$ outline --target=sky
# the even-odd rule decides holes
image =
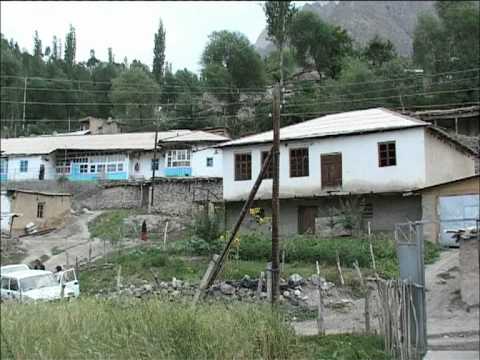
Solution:
[[[106,61],[108,48],[112,47],[116,62],[123,62],[125,55],[130,61],[137,59],[151,67],[153,58],[153,46],[154,36],[161,18],[166,29],[166,61],[170,62],[174,71],[185,68],[198,73],[200,69],[200,56],[208,40],[208,36],[211,32],[221,30],[238,31],[246,35],[253,44],[266,24],[261,1],[230,2],[224,1],[199,2],[185,1],[140,2],[92,1],[54,1],[1,1],[0,6],[0,28],[5,37],[17,41],[20,47],[32,52],[34,31],[38,30],[44,48],[51,44],[54,34],[63,41],[71,23],[76,29],[77,48],[76,61],[86,61],[90,56],[90,50],[95,49],[95,56],[101,60]],[[306,1],[295,2],[297,7],[302,6]]]

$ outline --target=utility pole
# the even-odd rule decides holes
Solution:
[[[23,106],[22,129],[23,131],[25,128],[25,123],[26,105],[26,100],[27,82],[27,77],[25,77],[24,80],[24,87],[23,102]]]
[[[277,84],[274,89],[273,98],[273,109],[272,113],[273,125],[273,134],[272,157],[273,170],[272,193],[272,270],[272,279],[271,300],[273,306],[276,303],[279,297],[279,286],[280,272],[279,274],[280,262],[279,231],[278,229],[279,221],[279,164],[280,120],[280,88]]]
[[[153,207],[154,201],[154,192],[155,174],[157,163],[157,153],[158,133],[158,117],[156,122],[155,120],[155,128],[156,126],[155,132],[155,136],[154,151],[152,163],[152,173],[151,192],[151,208]],[[161,107],[159,105],[158,110],[158,116],[160,116]]]

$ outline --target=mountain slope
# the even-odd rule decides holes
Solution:
[[[314,12],[327,22],[345,28],[356,42],[363,45],[377,34],[384,38],[389,39],[395,46],[399,55],[410,56],[412,52],[413,35],[418,15],[423,12],[430,13],[435,13],[433,1],[321,1],[303,5],[302,9]],[[255,46],[261,55],[265,55],[272,51],[274,45],[266,39],[266,30],[264,29],[257,39]]]

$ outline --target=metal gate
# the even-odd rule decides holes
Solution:
[[[474,195],[439,196],[437,210],[440,223],[439,244],[443,246],[458,246],[452,233],[447,232],[447,230],[454,230],[463,229],[476,226],[476,221],[479,217],[479,194]]]

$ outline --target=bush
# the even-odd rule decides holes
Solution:
[[[202,239],[208,243],[212,243],[219,239],[223,232],[222,223],[222,218],[220,213],[210,214],[204,211],[201,211],[194,216],[192,223],[189,228],[190,237],[193,239]]]

